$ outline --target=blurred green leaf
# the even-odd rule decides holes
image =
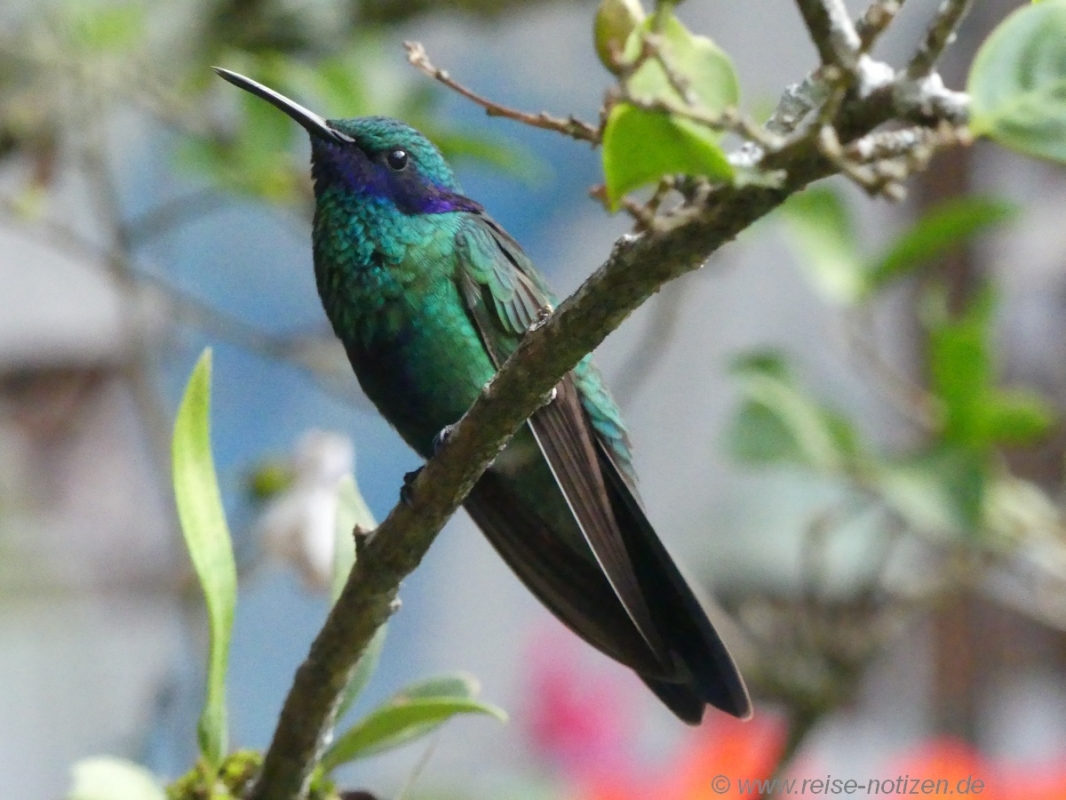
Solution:
[[[931,388],[936,397],[943,403],[945,414],[943,435],[946,442],[979,447],[986,443],[984,424],[985,401],[992,383],[992,369],[988,345],[989,329],[994,300],[991,291],[985,290],[978,295],[961,315],[952,317],[946,308],[946,299],[939,299],[941,308],[929,314],[928,352]]]
[[[327,118],[342,118],[363,115],[369,110],[370,100],[364,70],[358,55],[350,51],[320,61],[312,66],[300,60],[292,59],[284,61],[281,69],[294,96],[310,96],[318,104],[317,111]]]
[[[798,252],[801,263],[807,270],[813,283],[828,300],[843,304],[849,304],[857,300],[864,290],[864,264],[860,253],[852,219],[840,195],[832,189],[821,187],[807,190],[791,197],[783,206],[781,212],[789,230],[789,242]]]
[[[926,316],[929,329],[928,345],[931,388],[944,407],[943,440],[981,452],[996,444],[1028,444],[1046,435],[1054,422],[1054,412],[1049,404],[1031,392],[1001,389],[995,385],[991,323],[995,300],[993,293],[987,289],[979,293],[963,314],[952,317],[947,311],[943,292],[935,293],[926,302]]]
[[[1018,9],[1003,21],[981,45],[971,68],[966,89],[971,96],[970,129],[976,135],[985,135],[1003,145],[1030,155],[1066,162],[1066,0],[1047,0],[1039,4]]]
[[[353,670],[338,706],[337,719],[341,718],[352,706],[370,681],[378,666],[387,634],[388,626],[386,622],[377,630]]]
[[[438,698],[442,697],[460,699],[476,699],[480,692],[480,685],[477,679],[468,673],[462,672],[445,673],[422,680],[405,688],[400,694],[409,698]]]
[[[354,475],[350,475],[341,481],[338,491],[338,506],[336,522],[336,553],[331,596],[334,603],[343,589],[356,558],[353,533],[355,527],[359,526],[366,533],[376,528],[377,523],[358,489]],[[337,715],[338,719],[348,710],[362,692],[377,668],[387,631],[387,624],[383,624],[375,634],[354,668],[339,705]]]
[[[364,34],[343,51],[314,62],[268,50],[252,53],[228,50],[221,59],[230,67],[303,103],[328,118],[345,118],[377,113],[402,118],[426,134],[449,160],[486,164],[530,183],[544,174],[546,167],[527,150],[506,138],[472,127],[455,129],[441,124],[435,111],[440,96],[428,84],[400,82],[381,69],[374,56],[381,49],[376,35]],[[307,197],[307,163],[294,158],[293,141],[305,138],[298,125],[267,103],[247,93],[214,86],[232,100],[239,112],[235,127],[224,136],[185,138],[178,149],[178,164],[207,177],[224,189],[278,203],[291,203]]]
[[[524,182],[531,184],[543,179],[548,172],[547,165],[526,148],[508,139],[481,132],[475,135],[449,130],[427,128],[426,133],[450,163],[470,162],[487,165]]]
[[[732,373],[740,379],[745,399],[729,430],[728,439],[731,452],[737,460],[758,464],[781,463],[799,463],[821,471],[834,472],[844,469],[858,457],[861,447],[855,427],[842,415],[817,403],[797,385],[782,358],[773,354],[760,353],[739,359],[732,368]]]
[[[1017,213],[1017,207],[1007,201],[977,196],[968,196],[949,200],[932,209],[892,243],[886,252],[877,259],[866,271],[864,290],[869,293],[929,262],[992,227],[1013,218]]]
[[[72,786],[67,795],[67,800],[166,800],[166,795],[157,778],[149,771],[138,764],[124,759],[107,756],[99,756],[80,760],[73,767]]]
[[[269,459],[256,464],[248,476],[245,483],[248,494],[254,502],[261,503],[278,495],[292,486],[295,476],[294,470],[290,462],[276,459]]]
[[[334,603],[343,589],[355,560],[355,552],[353,532],[357,525],[365,534],[373,531],[377,526],[376,520],[359,491],[354,474],[343,477],[338,487],[338,504],[335,527],[336,531],[336,542],[334,572],[331,590],[331,598]]]
[[[1024,390],[1000,390],[995,393],[988,407],[986,424],[988,437],[993,441],[1008,445],[1023,445],[1030,444],[1047,436],[1055,421],[1055,414],[1050,404],[1040,396]]]
[[[71,42],[76,47],[103,53],[114,53],[132,49],[145,41],[145,25],[147,17],[147,8],[138,2],[122,3],[82,2],[70,2],[63,8],[63,20],[66,25]]]
[[[203,589],[209,618],[210,642],[206,701],[198,726],[199,743],[204,760],[215,769],[221,763],[227,748],[227,732],[225,686],[229,646],[237,593],[237,576],[230,537],[219,490],[210,447],[210,398],[211,352],[208,348],[199,359],[188,382],[175,422],[173,440],[173,478],[177,507],[182,530],[192,562]]]
[[[872,466],[870,474],[886,501],[912,526],[920,530],[975,534],[980,529],[985,492],[989,481],[988,461],[977,453],[963,448],[940,447],[926,452],[896,460],[879,462]]]
[[[306,167],[295,168],[290,149],[298,128],[288,117],[261,100],[245,92],[240,92],[238,100],[239,122],[234,136],[224,141],[196,138],[184,139],[178,150],[178,164],[208,176],[219,185],[235,193],[251,195],[275,202],[294,201],[299,195],[299,187],[305,180]]]
[[[433,678],[408,687],[362,719],[334,742],[322,759],[322,767],[328,771],[350,761],[401,746],[434,730],[454,715],[470,713],[485,714],[506,722],[507,716],[500,708],[475,700],[478,690],[477,682],[469,676],[458,674]]]
[[[759,402],[745,401],[732,420],[727,433],[728,447],[733,458],[742,463],[757,465],[788,463],[804,463],[804,454],[790,428],[774,410]]]
[[[733,174],[732,168],[714,137],[701,127],[666,114],[650,112],[622,103],[613,108],[608,118],[603,141],[603,164],[609,208],[616,211],[623,196],[634,189],[673,174],[702,175],[717,180],[729,180]]]

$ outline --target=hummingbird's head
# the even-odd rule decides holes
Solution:
[[[417,130],[397,120],[384,117],[367,117],[339,120],[327,120],[272,90],[246,77],[222,68],[214,68],[222,78],[274,105],[304,127],[310,135],[312,148],[312,171],[317,196],[340,191],[355,197],[389,202],[405,214],[429,214],[460,210],[480,210],[480,206],[462,195],[452,171],[437,148]]]

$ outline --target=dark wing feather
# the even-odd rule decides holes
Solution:
[[[670,664],[648,608],[630,556],[622,540],[597,461],[597,447],[571,374],[557,385],[555,399],[534,413],[529,422],[538,444],[559,485],[590,548],[630,618],[662,665]],[[511,328],[512,320],[530,318],[526,310],[531,297],[538,308],[548,304],[548,298],[519,265],[526,266],[532,276],[536,274],[512,241],[498,239],[497,235],[506,236],[497,226],[486,224],[482,227],[469,227],[460,233],[459,242],[464,264],[460,277],[462,293],[488,352],[499,368],[518,339],[501,335],[522,333]]]
[[[541,602],[573,631],[598,649],[641,673],[664,678],[663,669],[631,622],[609,583],[593,561],[580,558],[552,529],[539,513],[513,491],[506,479],[490,471],[485,473],[470,492],[464,506],[491,544]]]
[[[688,683],[703,701],[740,718],[751,716],[751,703],[745,684],[729,652],[707,617],[704,610],[652,527],[624,476],[615,465],[608,448],[601,443],[599,449],[599,461],[606,480],[612,505],[627,522],[619,527],[633,562],[637,567],[638,578],[648,597],[654,598],[651,611],[655,625],[677,659],[684,664],[689,674]],[[652,681],[645,681],[672,709],[677,710]],[[678,692],[671,686],[670,691],[676,697]]]
[[[530,419],[530,424],[539,445],[574,514],[585,537],[604,573],[633,622],[661,662],[670,663],[658,634],[628,550],[620,535],[620,527],[609,498],[603,476],[597,465],[597,448],[572,378],[568,374],[557,387],[554,400],[537,411]]]
[[[592,426],[572,372],[558,385],[555,399],[532,415],[529,425],[596,561],[578,552],[513,490],[506,479],[490,470],[472,491],[466,505],[476,523],[536,596],[574,631],[611,656],[635,669],[653,692],[684,722],[699,723],[707,702],[740,718],[750,715],[750,699],[730,655],[648,521],[636,495],[629,469],[622,469],[606,433]],[[499,367],[513,351],[519,337],[553,298],[514,240],[487,217],[477,215],[457,239],[463,262],[459,277],[461,291],[488,353]]]

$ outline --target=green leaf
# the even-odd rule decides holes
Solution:
[[[981,526],[985,494],[989,480],[988,460],[971,450],[954,447],[939,447],[932,450],[901,459],[875,464],[871,471],[871,477],[889,504],[915,528],[929,532],[966,533],[975,534]]]
[[[773,354],[757,354],[737,360],[731,372],[740,378],[746,399],[730,428],[728,436],[730,449],[734,457],[742,461],[759,464],[780,463],[796,463],[827,472],[835,472],[844,469],[858,457],[861,449],[857,433],[850,421],[838,413],[821,405],[804,393],[795,383],[783,359]]]
[[[275,202],[292,202],[301,197],[301,184],[305,181],[306,167],[302,164],[297,168],[291,156],[291,149],[299,128],[293,121],[269,104],[246,92],[237,92],[236,99],[238,122],[234,135],[211,138],[187,136],[181,142],[176,155],[179,165],[208,177],[219,186],[232,192],[258,197]],[[282,77],[300,77],[304,72],[297,70],[291,74],[286,71],[288,62],[280,58],[260,55],[250,60],[243,68],[246,73],[268,85],[285,87],[289,82]]]
[[[146,8],[139,3],[117,3],[83,2],[69,4],[64,11],[66,27],[74,45],[90,51],[110,53],[127,51],[145,42]]]
[[[969,74],[967,90],[971,97],[970,128],[975,135],[985,135],[1005,146],[1030,155],[1066,162],[1066,0],[1047,0],[1039,4],[1017,9],[998,26],[979,49]]]
[[[466,672],[452,672],[430,677],[407,687],[398,694],[408,698],[431,698],[476,699],[480,692],[480,684],[476,678]]]
[[[67,795],[67,800],[166,800],[166,795],[157,778],[145,768],[128,760],[107,756],[98,756],[78,761],[73,767],[72,786]]]
[[[199,745],[205,761],[215,769],[221,763],[227,748],[227,728],[225,698],[225,683],[230,639],[237,593],[237,576],[229,532],[224,512],[211,453],[209,432],[211,352],[208,348],[194,367],[178,412],[173,435],[173,479],[179,519],[192,562],[204,592],[209,621],[210,641],[206,702],[198,725]]]
[[[928,344],[931,390],[944,405],[945,415],[943,435],[946,441],[974,447],[981,447],[987,443],[984,427],[985,401],[992,385],[992,369],[988,341],[993,299],[991,292],[986,290],[979,295],[962,315],[952,318],[945,308],[941,308],[931,322]]]
[[[355,666],[343,693],[338,707],[337,716],[338,721],[348,711],[362,693],[378,666],[386,637],[388,628],[387,623],[380,626],[371,639]]]
[[[696,107],[716,115],[729,107],[735,107],[739,101],[739,83],[734,66],[728,55],[709,38],[693,34],[672,14],[647,18],[631,35],[625,49],[625,60],[632,62],[642,50],[644,37],[653,32],[658,17],[661,28],[658,32],[661,56],[672,72],[687,86],[696,102]],[[662,100],[685,104],[685,98],[680,95],[658,59],[649,58],[626,80],[626,88],[633,97],[649,101]]]
[[[603,164],[609,208],[616,211],[622,197],[634,189],[673,174],[700,175],[716,180],[730,180],[734,172],[721,148],[709,132],[689,122],[661,113],[650,112],[622,103],[613,108],[608,118],[603,141]]]
[[[929,262],[994,226],[1015,217],[1018,207],[1006,201],[975,196],[950,199],[934,208],[894,241],[890,247],[867,270],[864,288],[867,294]]]
[[[1023,390],[998,390],[988,404],[986,424],[987,436],[993,441],[1009,445],[1024,445],[1033,443],[1047,436],[1055,421],[1055,414],[1051,405],[1039,395]]]
[[[804,454],[791,429],[774,410],[760,402],[745,401],[728,427],[727,438],[729,450],[734,459],[744,464],[759,465],[789,463],[796,464],[805,462]]]
[[[994,366],[992,362],[991,322],[995,296],[987,288],[977,296],[963,314],[953,317],[948,314],[942,293],[934,294],[927,303],[926,316],[930,328],[928,346],[932,390],[944,407],[943,437],[945,441],[977,451],[984,451],[996,444],[1026,444],[1045,436],[1054,421],[1054,413],[1049,404],[1031,392],[1001,389],[995,385]]]
[[[789,229],[789,243],[797,252],[813,283],[828,300],[848,305],[858,299],[863,290],[863,261],[859,249],[852,218],[840,195],[832,189],[822,187],[807,190],[790,198],[783,206],[781,213]]]
[[[502,722],[507,720],[507,714],[497,707],[475,700],[478,690],[476,681],[468,676],[457,674],[429,679],[402,690],[381,706],[356,723],[333,744],[322,759],[322,766],[328,771],[347,762],[401,746],[434,730],[454,715],[473,713],[491,715]]]
[[[349,475],[342,480],[338,489],[338,506],[336,522],[336,540],[334,572],[331,595],[335,603],[343,589],[356,558],[353,533],[356,525],[366,533],[377,527],[377,523],[358,489],[354,475]],[[376,632],[354,668],[339,705],[337,715],[338,719],[351,707],[373,675],[379,661],[387,631],[387,624],[383,624]]]
[[[550,172],[548,165],[526,148],[515,142],[483,132],[467,134],[447,129],[431,131],[431,138],[450,163],[471,162],[486,165],[526,183],[534,184]]]
[[[347,475],[341,481],[338,487],[338,503],[335,527],[336,541],[334,571],[331,589],[331,598],[334,603],[339,596],[355,562],[355,553],[353,532],[357,525],[365,534],[373,531],[377,526],[376,520],[359,491],[354,475]]]

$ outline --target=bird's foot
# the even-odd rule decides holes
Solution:
[[[436,454],[450,437],[454,431],[455,425],[447,425],[439,431],[433,439],[432,446],[434,454]]]
[[[412,471],[405,473],[400,491],[400,500],[407,505],[411,505],[411,497],[414,482],[422,471],[424,467],[419,467]]]

